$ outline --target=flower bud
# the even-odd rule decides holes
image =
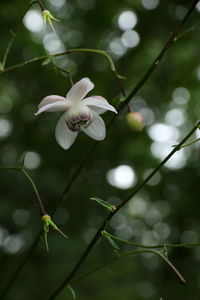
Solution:
[[[126,120],[129,127],[131,129],[134,131],[139,132],[144,128],[144,119],[142,115],[140,114],[142,113],[136,112],[129,112],[126,117]]]
[[[45,244],[47,249],[47,253],[49,250],[47,238],[47,235],[49,231],[49,227],[51,227],[55,230],[57,231],[66,238],[68,237],[58,228],[56,224],[52,221],[51,216],[47,215],[49,214],[44,214],[41,218],[43,225],[43,231],[45,239]]]
[[[58,21],[58,22],[61,20],[56,19],[51,13],[49,10],[43,10],[42,12],[43,20],[44,18],[45,27],[47,23],[51,26],[54,32],[56,33],[52,23],[52,21]]]

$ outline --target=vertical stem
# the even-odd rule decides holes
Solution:
[[[33,1],[36,3],[40,6],[42,12],[43,11],[45,10],[45,8],[43,4],[40,0],[35,0],[37,1]]]
[[[20,171],[24,174],[31,184],[35,193],[36,197],[40,210],[41,216],[45,215],[46,214],[47,214],[45,210],[41,199],[38,191],[36,186],[34,182],[30,176],[25,170],[24,168],[20,168]]]
[[[72,279],[82,265],[93,248],[98,240],[101,238],[101,234],[102,232],[105,228],[107,224],[117,212],[118,211],[143,188],[148,181],[155,175],[168,160],[172,157],[174,153],[180,149],[180,148],[194,132],[200,125],[200,121],[198,121],[198,122],[189,132],[182,140],[169,154],[150,174],[142,183],[138,185],[128,197],[123,201],[122,202],[116,209],[107,216],[102,224],[89,244],[85,250],[75,266],[70,273],[63,281],[50,297],[49,300],[51,300],[55,299],[57,295],[61,292]]]

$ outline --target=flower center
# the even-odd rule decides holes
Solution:
[[[92,120],[91,119],[89,120],[80,120],[76,122],[71,121],[67,121],[66,123],[69,129],[73,131],[81,131],[82,128],[86,128],[87,127],[91,124]]]
[[[66,123],[69,129],[73,131],[80,131],[83,129],[81,128],[86,128],[91,124],[92,120],[92,114],[90,110],[86,107],[84,107],[84,109],[77,110],[71,109],[71,111],[67,112],[66,119]]]

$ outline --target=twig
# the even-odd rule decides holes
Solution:
[[[31,177],[23,167],[23,166],[12,167],[12,166],[10,167],[0,167],[0,171],[3,170],[12,170],[21,172],[28,180],[30,183],[32,187],[35,194],[36,198],[40,211],[41,216],[45,215],[46,214],[47,214],[45,210],[40,196],[37,188],[32,178]]]
[[[22,62],[12,66],[8,67],[1,71],[0,75],[1,74],[20,68],[33,63],[41,61],[49,57],[49,56],[53,57],[57,57],[73,53],[78,53],[85,52],[90,53],[97,54],[101,55],[105,57],[109,63],[111,71],[114,73],[117,78],[122,78],[122,76],[117,73],[119,72],[117,72],[113,61],[109,54],[106,51],[102,50],[94,49],[82,48],[78,48],[76,49],[72,49],[62,52],[49,55],[45,55],[38,57],[33,58]]]
[[[124,105],[131,100],[131,99],[139,90],[144,84],[158,65],[158,58],[160,58],[159,64],[165,53],[170,47],[173,43],[173,41],[170,43],[172,35],[164,46],[160,53],[141,78],[132,90],[130,94],[126,98],[125,100],[119,108],[119,113],[123,109]],[[96,146],[97,142],[94,142],[91,147],[78,166],[66,187],[61,197],[60,203],[63,202],[74,181],[75,181],[83,167],[88,158]],[[108,54],[104,51],[92,49],[71,49],[71,50],[53,55],[51,56],[57,56],[71,53],[76,52],[91,52],[103,55],[108,59],[111,69],[114,72],[113,68],[114,64]],[[28,260],[37,244],[35,241],[19,266],[16,272],[8,284],[9,287],[11,287],[23,267]],[[45,55],[40,57],[34,58],[29,60],[7,68],[2,72],[0,74],[4,73],[29,64],[46,59],[49,56]],[[191,5],[185,17],[179,24],[173,35],[175,38],[179,34],[185,23],[188,18],[197,4],[198,0],[194,0]],[[98,239],[93,239],[88,247],[83,254],[81,260],[83,256],[87,257],[91,249]],[[76,273],[79,268],[83,263],[78,262],[73,271],[69,274],[70,280]],[[115,116],[107,126],[108,130],[115,119]],[[104,222],[99,230],[100,234],[104,227]],[[36,236],[38,241],[41,234],[41,232]],[[4,296],[8,291],[8,287],[5,291]],[[60,206],[58,202],[57,207]],[[90,50],[96,50],[94,51]]]
[[[71,86],[73,86],[73,81],[72,77],[70,73],[71,72],[67,70],[63,68],[62,68],[56,64],[53,60],[52,58],[52,63],[55,67],[56,68],[62,72],[66,74],[67,74],[68,77],[70,82]]]
[[[127,103],[129,103],[136,94],[146,82],[149,78],[152,73],[158,66],[163,58],[165,54],[170,48],[177,40],[180,36],[180,32],[185,24],[188,18],[191,14],[199,0],[194,0],[188,10],[184,18],[183,19],[179,24],[175,30],[171,35],[158,55],[142,76],[138,81],[135,86],[131,91],[129,94],[119,106],[118,108],[118,112],[123,110]],[[116,118],[115,114],[108,125],[109,128]]]
[[[146,179],[133,190],[128,197],[123,200],[120,205],[116,207],[115,211],[111,212],[106,218],[85,250],[77,263],[73,269],[67,277],[63,281],[50,297],[49,300],[55,299],[55,298],[61,291],[72,279],[86,259],[89,254],[96,243],[101,237],[101,233],[106,227],[108,223],[117,212],[118,211],[140,191],[150,180],[162,167],[174,154],[189,138],[195,131],[199,126],[200,125],[200,121],[199,121],[182,140],[167,156],[149,175]]]
[[[70,281],[70,285],[71,284],[75,283],[91,275],[120,258],[127,256],[130,256],[135,254],[148,253],[152,253],[158,255],[173,269],[180,280],[182,284],[186,282],[182,275],[180,273],[174,266],[161,252],[154,250],[148,250],[138,249],[140,250],[136,250],[118,254],[114,257],[108,260],[102,264],[79,276]]]
[[[191,145],[195,143],[200,141],[200,138],[198,138],[196,139],[181,146],[181,148],[179,150],[186,147]],[[178,145],[172,145],[172,147],[176,147]]]
[[[178,248],[187,247],[200,246],[200,243],[192,243],[170,244],[166,244],[150,245],[146,245],[138,243],[133,242],[126,240],[123,239],[113,235],[109,233],[104,230],[102,233],[102,235],[107,237],[107,236],[117,241],[128,244],[134,246],[142,248],[152,249],[161,248]]]
[[[2,59],[0,74],[4,72],[5,72],[5,67],[8,55],[10,51],[14,41],[21,26],[22,21],[27,12],[30,8],[32,5],[37,4],[39,5],[42,11],[45,9],[43,4],[39,0],[35,0],[35,1],[30,2],[25,10],[21,19],[17,25],[16,26],[15,30],[11,30],[10,32],[12,36],[10,39],[10,40],[3,56],[3,61]]]

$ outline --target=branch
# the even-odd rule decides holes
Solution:
[[[15,30],[11,30],[10,32],[12,36],[11,37],[7,47],[4,53],[2,63],[1,62],[0,74],[6,71],[5,66],[7,59],[8,55],[10,51],[14,41],[21,26],[22,21],[27,12],[32,5],[37,4],[40,6],[41,10],[45,9],[43,5],[39,0],[35,0],[35,1],[30,2],[25,10],[21,19],[17,25]]]
[[[136,250],[118,254],[114,257],[108,260],[101,265],[98,266],[85,273],[70,281],[70,285],[71,284],[75,283],[91,275],[120,258],[136,254],[147,253],[152,253],[158,255],[171,267],[178,277],[180,279],[181,283],[186,283],[185,279],[183,277],[180,273],[170,261],[160,252],[156,250],[152,250],[148,249],[149,250],[138,249],[140,250]]]
[[[150,77],[153,72],[158,66],[166,53],[170,48],[177,40],[180,36],[179,34],[182,29],[184,26],[187,20],[193,11],[196,5],[199,1],[200,0],[194,0],[191,5],[182,21],[179,24],[175,30],[171,35],[158,55],[147,69],[145,72],[138,81],[129,94],[123,101],[119,106],[118,111],[119,112],[129,103],[136,94],[143,86]],[[115,114],[114,117],[113,117],[108,125],[109,128],[116,118]]]
[[[141,78],[132,90],[129,95],[125,98],[118,111],[120,112],[123,108],[139,90],[141,88],[158,65],[163,57],[166,51],[172,46],[175,41],[174,38],[178,37],[179,33],[183,27],[186,21],[190,15],[197,4],[198,0],[194,0],[191,5],[185,17],[179,24],[177,28],[168,40],[164,46],[160,53]],[[96,146],[97,142],[94,142],[91,147],[83,158],[81,162],[76,169],[65,189],[61,197],[61,199],[57,206],[58,207],[64,200],[73,183],[76,179],[80,173],[85,163]],[[28,260],[37,244],[37,242],[41,234],[41,231],[37,237],[33,244],[16,271],[16,272],[8,284],[9,288],[14,283],[18,275]],[[111,69],[114,73],[116,71],[115,67],[113,68],[112,60],[110,61],[109,55],[104,51],[93,49],[71,49],[71,50],[61,53],[54,54],[54,56],[59,56],[75,52],[91,52],[103,55],[108,59]],[[37,57],[10,67],[1,72],[0,74],[19,68],[32,63],[46,59],[50,55],[44,55],[46,56]],[[76,270],[68,276],[74,276],[76,272],[79,268],[79,261],[74,269]],[[96,243],[96,239],[91,241],[90,245],[88,247],[92,247]],[[114,117],[107,126],[107,130],[114,121],[116,117]],[[86,251],[85,251],[82,257],[85,255],[87,256],[90,251],[90,248]],[[106,221],[99,230],[101,232],[105,228]],[[4,293],[5,295],[8,291],[8,288]],[[158,62],[157,64],[154,62]]]
[[[12,170],[21,172],[28,180],[30,183],[35,194],[38,206],[39,206],[41,216],[45,215],[46,214],[47,214],[45,210],[40,196],[37,188],[32,178],[31,177],[24,168],[23,166],[19,166],[15,167],[0,167],[0,171],[3,170]]]
[[[38,57],[33,58],[22,62],[4,69],[0,73],[1,74],[20,68],[33,63],[41,61],[48,58],[48,57],[52,57],[52,58],[61,56],[73,53],[78,53],[85,52],[89,53],[98,54],[104,56],[107,60],[110,66],[111,71],[114,73],[117,78],[124,78],[120,75],[119,75],[116,69],[113,61],[109,54],[106,51],[102,50],[94,49],[82,48],[78,48],[76,49],[72,49],[62,52],[49,55],[45,55]]]
[[[70,82],[71,86],[73,86],[73,81],[70,70],[69,70],[62,68],[55,63],[53,59],[52,58],[52,63],[55,68],[60,71],[66,74],[67,74],[68,77]]]
[[[116,209],[108,215],[104,221],[87,247],[77,263],[69,275],[63,281],[55,291],[49,299],[49,300],[53,300],[67,285],[72,279],[82,265],[93,248],[97,242],[101,237],[102,232],[106,227],[108,223],[118,211],[140,191],[150,180],[162,167],[175,153],[175,152],[179,150],[182,145],[186,142],[199,126],[200,125],[200,121],[198,121],[198,122],[182,140],[167,156],[149,175],[146,179],[133,190],[128,197],[124,199],[120,205],[116,207]]]
[[[174,244],[168,244],[150,245],[146,245],[138,243],[133,242],[126,240],[123,239],[113,235],[109,233],[104,230],[102,233],[103,236],[112,238],[113,239],[120,242],[128,244],[134,246],[144,248],[150,249],[163,248],[178,248],[187,247],[200,246],[200,243],[192,243]]]

